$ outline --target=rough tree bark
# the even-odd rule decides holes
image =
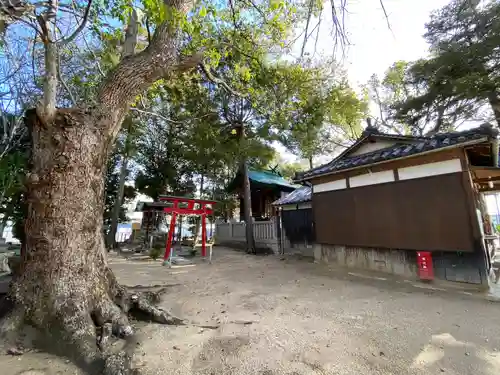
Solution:
[[[246,159],[245,157],[241,165],[243,178],[243,184],[244,206],[244,216],[246,232],[246,251],[249,253],[254,254],[256,253],[254,237],[253,232],[253,224],[251,212],[251,192],[248,172],[248,168]]]
[[[116,375],[130,373],[130,353],[123,351],[111,355],[106,352],[106,341],[111,334],[121,337],[130,337],[134,334],[128,318],[128,313],[139,312],[141,317],[164,324],[183,324],[180,320],[155,307],[157,296],[150,293],[130,293],[118,283],[106,261],[102,225],[104,173],[108,152],[115,139],[132,100],[155,81],[176,69],[191,69],[199,63],[200,55],[182,59],[179,55],[177,32],[173,26],[166,23],[158,26],[150,45],[141,53],[125,57],[119,65],[109,74],[100,87],[96,106],[65,109],[57,109],[55,105],[57,90],[48,89],[40,107],[27,113],[26,120],[30,128],[32,144],[31,167],[27,180],[27,213],[25,223],[25,239],[22,270],[13,283],[10,294],[14,308],[2,323],[2,331],[15,330],[21,324],[28,324],[39,329],[52,344],[56,351],[71,358],[90,373]],[[170,0],[167,5],[185,14],[191,7],[190,0]],[[45,38],[44,43],[54,43]]]
[[[256,252],[254,236],[253,229],[253,222],[251,208],[251,192],[247,161],[246,155],[246,151],[242,156],[241,165],[241,170],[243,182],[243,192],[244,212],[244,216],[246,232],[246,249],[247,253],[255,254]],[[246,142],[244,125],[240,123],[238,128],[239,134],[239,138],[240,148]]]
[[[28,113],[27,120],[31,129],[32,139],[32,163],[27,185],[27,201],[28,209],[25,225],[26,238],[22,272],[12,286],[11,297],[19,307],[12,312],[11,318],[25,322],[40,329],[52,344],[60,342],[61,346],[52,347],[56,352],[69,356],[79,365],[91,373],[102,372],[104,365],[108,374],[128,374],[131,356],[124,352],[105,358],[102,351],[108,336],[103,334],[100,340],[96,340],[96,327],[120,337],[132,336],[133,330],[126,315],[135,308],[146,313],[151,320],[163,323],[181,323],[178,319],[172,317],[152,304],[148,294],[129,294],[118,282],[106,262],[102,229],[102,216],[105,162],[109,145],[99,123],[91,113],[84,110],[72,109],[58,111],[50,126],[46,126],[34,110]]]

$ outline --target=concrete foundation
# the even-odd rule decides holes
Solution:
[[[315,262],[332,263],[351,268],[383,272],[400,276],[410,279],[418,279],[416,251],[350,247],[315,244],[313,249]],[[435,279],[441,281],[460,282],[488,286],[489,280],[484,263],[479,253],[432,252]]]
[[[256,241],[255,246],[256,251],[258,254],[277,255],[279,254],[279,248],[278,244],[262,243]],[[226,247],[235,249],[244,250],[246,249],[246,243],[241,241],[231,241],[225,240],[227,241],[216,241],[216,246]]]
[[[388,273],[402,276],[414,279],[417,277],[416,252],[397,250],[392,250],[369,248],[361,248],[342,246],[337,246],[316,244],[314,250],[315,262],[332,263],[351,268],[370,270]]]
[[[287,254],[292,254],[302,256],[308,258],[314,258],[314,252],[315,246],[308,244],[291,244],[287,243],[288,246],[284,247],[284,253]]]

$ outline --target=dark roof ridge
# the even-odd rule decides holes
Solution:
[[[430,137],[425,137],[414,139],[420,141],[412,143],[397,143],[388,147],[360,155],[346,156],[341,155],[329,162],[313,169],[296,175],[295,181],[311,178],[322,175],[372,164],[399,158],[417,155],[421,153],[479,140],[485,137],[492,139],[498,139],[499,130],[490,124],[484,124],[478,127],[461,131],[456,131],[436,134]],[[378,134],[372,134],[376,137],[382,135]],[[396,135],[393,139],[397,139]]]

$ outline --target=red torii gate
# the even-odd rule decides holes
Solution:
[[[206,216],[213,213],[213,205],[217,203],[216,201],[181,197],[169,196],[161,196],[159,201],[172,203],[172,206],[164,208],[164,212],[172,215],[170,223],[165,252],[164,261],[168,261],[170,256],[177,215],[201,215],[202,243],[202,257],[206,257]],[[196,203],[199,207],[195,208]],[[206,206],[210,205],[210,207]],[[195,236],[197,236],[196,232]]]

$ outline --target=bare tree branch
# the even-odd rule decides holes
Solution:
[[[379,0],[383,12],[385,17],[388,29],[392,32],[391,23],[390,25],[389,17],[384,4],[384,0]]]
[[[151,116],[159,118],[167,122],[175,124],[184,124],[187,122],[185,121],[179,121],[173,120],[162,115],[156,112],[155,112],[139,109],[135,107],[131,107],[130,109],[131,111]],[[199,117],[191,118],[188,120],[199,120],[205,118],[205,117],[213,115],[213,113],[208,113],[204,115]]]
[[[304,38],[301,51],[300,57],[302,58],[304,55],[305,49],[308,39],[308,32],[309,26],[313,11],[313,0],[310,0],[308,8],[308,13],[307,18],[304,35]]]
[[[89,17],[90,11],[92,4],[93,0],[88,0],[88,2],[84,13],[82,22],[80,24],[70,36],[58,42],[59,44],[64,45],[65,45],[71,42],[83,31],[87,24]]]
[[[94,59],[99,73],[102,77],[106,77],[106,75],[103,70],[97,56],[93,50],[89,45],[84,35],[83,40],[85,45],[88,51],[92,56]]]
[[[200,63],[199,65],[202,70],[210,81],[221,86],[224,90],[233,95],[240,97],[246,96],[242,94],[232,88],[223,80],[219,78],[214,76],[210,70],[211,69],[204,64],[205,63]]]
[[[59,82],[61,82],[62,85],[68,94],[73,105],[76,105],[77,103],[73,94],[71,90],[64,79],[63,79],[61,71],[60,56],[60,51],[58,51],[57,57],[58,59],[56,66],[57,64],[57,75]]]

